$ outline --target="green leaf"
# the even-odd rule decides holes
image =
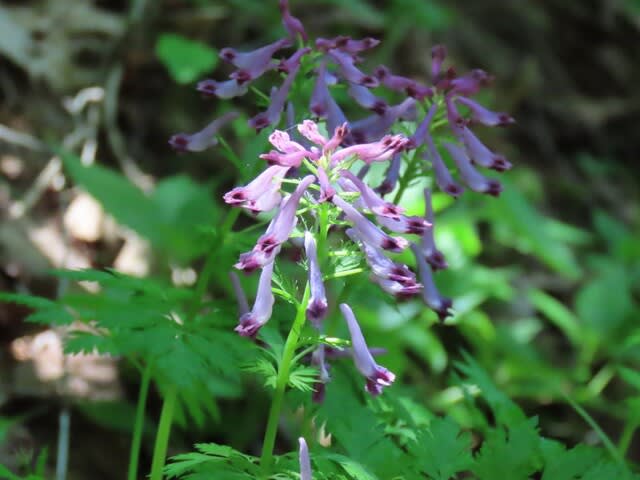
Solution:
[[[200,42],[194,41],[177,34],[169,33],[163,33],[158,38],[156,44],[156,55],[163,64],[168,70],[174,80],[179,83],[186,84],[193,82],[216,67],[218,61],[217,52],[214,48]]]
[[[562,303],[546,293],[537,289],[532,289],[529,294],[529,299],[533,305],[541,312],[557,327],[566,335],[573,345],[579,345],[583,337],[583,330],[580,325],[577,317]]]
[[[472,461],[470,452],[471,438],[469,432],[462,433],[459,426],[452,420],[448,418],[434,418],[430,423],[428,431],[423,432],[412,450],[419,461],[421,466],[421,470],[428,474],[433,480],[447,480],[451,478],[457,473],[468,469]]]

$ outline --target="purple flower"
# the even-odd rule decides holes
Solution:
[[[279,6],[282,16],[282,20],[283,24],[289,35],[290,39],[295,39],[297,35],[301,35],[300,36],[305,43],[308,38],[302,23],[298,18],[291,15],[289,8],[288,0],[279,0]]]
[[[400,169],[402,162],[402,157],[401,153],[395,153],[392,157],[389,166],[386,171],[384,180],[375,190],[382,196],[386,195],[394,190],[398,181],[400,173]]]
[[[289,237],[297,222],[296,211],[300,200],[302,196],[311,183],[315,181],[314,175],[308,175],[302,179],[294,192],[289,196],[283,200],[280,210],[270,223],[265,233],[259,238],[255,247],[249,252],[244,253],[240,255],[239,262],[234,265],[237,268],[246,272],[250,272],[272,261],[275,256],[279,252],[281,244],[285,242]]]
[[[269,136],[270,143],[280,151],[273,150],[266,154],[261,154],[259,157],[266,160],[270,165],[279,165],[293,167],[300,167],[303,158],[318,159],[318,153],[307,149],[298,142],[292,140],[287,132],[276,130]]]
[[[317,173],[318,181],[320,185],[321,193],[319,200],[321,202],[330,201],[336,193],[334,188],[332,186],[325,170],[322,166],[317,166]]]
[[[356,188],[360,193],[365,206],[375,214],[379,223],[393,231],[399,233],[408,233],[421,235],[426,230],[429,225],[423,218],[417,217],[408,217],[403,214],[404,209],[379,197],[377,193],[351,172],[347,170],[340,170],[341,176],[348,179]]]
[[[306,309],[306,318],[311,321],[317,329],[320,329],[320,323],[327,313],[328,308],[328,304],[325,291],[317,255],[317,251],[315,239],[311,233],[306,230],[304,239],[304,243],[306,255],[308,261],[309,275],[309,282],[311,294],[309,302]]]
[[[430,307],[436,313],[442,322],[450,314],[449,310],[452,306],[452,300],[442,296],[438,291],[433,280],[431,268],[427,262],[419,247],[412,243],[411,248],[415,256],[421,281],[423,285],[423,299],[426,305]]]
[[[231,283],[238,305],[239,316],[243,316],[245,314],[249,312],[249,305],[244,291],[241,285],[237,274],[232,270],[229,274]]]
[[[315,115],[321,118],[326,118],[328,111],[328,106],[330,94],[328,89],[326,63],[322,62],[316,71],[316,81],[311,95],[309,109]]]
[[[383,387],[389,386],[395,381],[395,376],[392,372],[376,363],[368,348],[359,325],[351,309],[346,303],[340,305],[341,311],[347,323],[351,338],[351,342],[353,350],[353,357],[356,368],[367,378],[365,389],[373,395],[378,395],[382,393]]]
[[[382,115],[375,114],[354,122],[350,123],[351,131],[352,143],[364,143],[378,140],[387,133],[393,124],[400,118],[410,119],[414,117],[416,101],[412,98],[407,98],[399,104],[388,107]]]
[[[372,88],[379,86],[379,82],[374,76],[365,74],[356,67],[352,56],[346,53],[336,49],[332,49],[327,52],[331,59],[335,61],[339,68],[340,73],[343,78],[349,82]]]
[[[303,437],[299,437],[299,453],[300,475],[300,480],[312,480],[312,475],[310,459],[307,443]]]
[[[433,221],[434,223],[434,218],[431,195],[431,191],[428,189],[424,189],[425,209],[425,218],[432,226],[431,228],[426,230],[422,236],[422,240],[421,244],[422,252],[426,260],[431,266],[434,271],[448,268],[448,265],[442,252],[438,250],[435,243]]]
[[[307,47],[298,50],[286,60],[282,60],[277,67],[279,71],[285,73],[289,73],[293,70],[299,68],[301,63],[301,59],[303,56],[311,51],[311,48]]]
[[[473,133],[469,128],[464,127],[462,133],[462,140],[466,148],[468,154],[473,163],[486,168],[490,168],[498,171],[502,171],[510,169],[511,165],[502,154],[496,154],[487,148]]]
[[[429,130],[433,117],[437,110],[437,103],[434,102],[430,108],[422,122],[418,125],[412,136],[410,137],[406,147],[408,149],[414,149],[419,147],[425,143],[429,134]]]
[[[480,69],[475,69],[465,75],[454,79],[449,82],[450,92],[466,96],[470,96],[475,94],[482,88],[488,85],[494,78],[486,72]]]
[[[467,107],[471,112],[472,118],[471,116],[472,121],[489,126],[506,126],[515,123],[515,120],[508,114],[501,112],[495,112],[488,109],[476,102],[466,97],[457,97],[456,101]]]
[[[335,195],[332,200],[335,205],[342,209],[346,216],[353,224],[354,228],[361,239],[370,245],[394,252],[400,252],[408,246],[408,241],[401,237],[394,237],[390,236],[384,232],[365,217],[352,206],[337,195]]]
[[[350,156],[355,156],[368,164],[373,162],[386,161],[394,154],[404,148],[408,140],[407,138],[400,134],[396,135],[388,135],[376,142],[355,144],[337,151],[331,156],[331,166],[334,167]]]
[[[381,82],[386,87],[392,90],[405,92],[408,95],[418,100],[422,100],[433,95],[433,90],[409,78],[392,74],[391,71],[385,66],[381,65],[375,69],[374,74]]]
[[[316,48],[323,52],[327,52],[332,49],[337,49],[350,54],[355,55],[365,50],[373,48],[379,44],[379,40],[369,37],[359,40],[354,40],[347,36],[339,36],[332,39],[317,38],[315,42]]]
[[[223,198],[227,204],[235,205],[239,205],[254,212],[267,211],[276,207],[280,202],[282,198],[280,192],[280,188],[281,182],[290,167],[284,166],[274,165],[265,170],[251,182],[247,185],[243,187],[237,187],[226,193]]]
[[[240,317],[239,324],[234,330],[242,336],[255,338],[259,329],[270,319],[272,312],[272,308],[275,301],[271,286],[274,262],[270,262],[264,266],[260,275],[259,283],[255,302],[251,311],[244,314]]]
[[[213,121],[202,130],[198,132],[191,134],[180,133],[172,136],[169,141],[171,147],[180,152],[200,152],[218,143],[215,135],[221,127],[239,117],[237,112],[231,111],[218,118]]]
[[[386,111],[389,105],[384,100],[376,96],[366,87],[352,83],[350,83],[348,89],[348,94],[362,107],[373,111],[379,115],[383,115]]]
[[[240,85],[237,80],[231,79],[223,82],[219,82],[211,79],[206,79],[198,83],[196,89],[205,96],[210,97],[214,96],[221,99],[229,99],[246,94],[248,90],[249,84],[245,82],[244,84]]]
[[[249,125],[259,131],[268,126],[277,124],[284,108],[288,93],[299,69],[299,65],[293,67],[283,82],[280,88],[272,90],[270,97],[270,104],[267,110],[253,117],[249,121]]]
[[[422,155],[426,161],[430,162],[434,173],[436,182],[440,190],[454,197],[457,197],[465,190],[455,182],[441,157],[435,145],[431,136],[427,133],[426,138],[428,148]]]
[[[374,281],[379,284],[382,289],[398,298],[408,298],[420,293],[422,286],[416,280],[415,274],[405,265],[399,264],[394,262],[385,256],[380,249],[372,246],[361,240],[356,231],[352,229],[347,229],[346,233],[349,237],[353,241],[359,245],[365,255],[366,261],[372,271],[374,277]]]
[[[502,190],[501,184],[496,180],[488,178],[479,173],[472,165],[470,160],[463,149],[457,145],[450,143],[443,144],[448,151],[456,164],[461,180],[471,189],[480,193],[485,193],[494,196],[498,196]]]
[[[290,45],[290,40],[287,38],[283,38],[263,47],[257,49],[253,51],[241,53],[232,48],[223,48],[220,52],[220,57],[224,60],[240,69],[231,76],[241,84],[259,77],[270,68],[274,68],[273,56],[277,51]]]

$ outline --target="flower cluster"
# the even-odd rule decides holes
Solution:
[[[424,302],[443,320],[451,313],[452,301],[440,294],[433,280],[434,272],[447,267],[447,262],[435,243],[431,190],[425,189],[425,213],[422,217],[406,215],[403,208],[383,198],[395,190],[401,176],[417,170],[403,167],[405,159],[422,162],[440,191],[457,198],[465,188],[497,197],[502,189],[500,182],[483,174],[479,168],[501,172],[512,167],[504,156],[489,149],[471,130],[472,125],[504,126],[514,122],[508,114],[490,111],[471,98],[491,82],[492,77],[480,69],[459,76],[453,68],[445,68],[446,50],[441,45],[432,48],[430,78],[424,83],[392,73],[386,66],[379,66],[370,73],[361,70],[362,54],[380,43],[375,38],[355,39],[346,36],[310,41],[300,20],[291,14],[287,0],[279,0],[286,36],[256,50],[243,53],[231,48],[221,49],[220,57],[235,68],[226,81],[204,80],[196,88],[205,96],[227,99],[246,94],[251,84],[270,71],[279,72],[283,81],[270,91],[268,108],[249,119],[249,125],[257,130],[278,126],[285,111],[289,128],[272,132],[268,139],[274,149],[260,156],[268,166],[246,186],[236,187],[224,195],[225,202],[253,213],[276,211],[274,216],[251,250],[240,255],[235,267],[247,273],[261,270],[254,308],[242,307],[237,333],[252,338],[271,317],[274,300],[272,285],[275,259],[298,225],[304,225],[304,248],[307,261],[310,293],[305,316],[321,334],[329,307],[322,273],[324,252],[318,252],[319,218],[330,210],[332,219],[346,235],[345,241],[361,252],[375,282],[381,289],[400,299],[421,295]],[[343,303],[340,308],[351,336],[351,354],[358,370],[366,377],[366,390],[375,395],[394,381],[394,374],[375,363],[351,308]],[[216,144],[216,131],[237,116],[231,111],[194,134],[175,134],[169,142],[178,151],[200,151]],[[296,116],[289,96],[296,81],[314,81],[306,117],[312,117],[296,125]],[[331,92],[341,85],[356,104],[370,113],[362,118],[349,120]],[[329,376],[326,360],[329,353],[321,343],[312,354],[311,362],[319,368],[317,399],[321,398]],[[372,188],[365,177],[371,163],[387,164],[384,182]],[[390,256],[408,249],[415,255],[416,273]],[[394,91],[398,103],[387,103],[377,89]],[[296,44],[298,48],[287,57],[277,58],[279,52]],[[352,167],[359,161],[364,164],[356,175]],[[294,183],[293,192],[282,187]],[[321,132],[321,123],[328,134]]]

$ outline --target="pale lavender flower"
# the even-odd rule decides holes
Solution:
[[[412,243],[411,248],[416,260],[421,281],[423,285],[423,299],[426,305],[430,307],[438,316],[442,322],[450,313],[449,311],[453,305],[451,299],[442,296],[439,292],[433,280],[432,271],[430,266],[426,261],[419,247]]]
[[[434,215],[432,203],[431,192],[428,188],[424,189],[425,209],[425,219],[433,226],[425,231],[422,237],[421,245],[422,253],[426,260],[431,266],[434,271],[445,269],[448,267],[447,263],[443,254],[437,247],[435,242],[433,221],[434,223]]]
[[[270,143],[280,151],[273,150],[265,154],[258,155],[272,165],[279,165],[293,167],[299,167],[304,158],[317,159],[319,154],[312,150],[308,150],[301,144],[291,139],[288,133],[280,130],[275,130],[269,137]]]
[[[355,156],[361,160],[368,164],[373,162],[386,161],[396,153],[404,148],[408,140],[405,136],[399,134],[395,135],[387,135],[378,141],[369,143],[361,143],[350,146],[334,152],[331,158],[331,166],[334,167],[350,156]]]
[[[239,116],[237,112],[231,111],[216,119],[209,124],[201,131],[191,134],[180,133],[172,136],[169,141],[171,147],[180,152],[201,152],[212,146],[216,145],[218,141],[215,136],[219,129]]]
[[[429,134],[426,138],[428,149],[421,154],[426,161],[430,162],[434,173],[436,182],[440,190],[454,197],[458,197],[465,190],[454,181],[451,175],[434,144],[433,140]]]
[[[351,338],[351,342],[353,350],[353,357],[356,368],[367,378],[365,388],[371,395],[379,395],[382,391],[384,387],[389,386],[394,382],[396,376],[392,372],[376,363],[368,348],[362,332],[353,312],[347,304],[344,303],[340,305],[340,309],[347,323]]]
[[[297,35],[301,35],[300,36],[305,43],[308,38],[306,32],[302,23],[298,18],[291,15],[289,8],[288,0],[279,0],[279,6],[282,16],[282,21],[283,25],[287,31],[291,39],[295,39]]]
[[[241,317],[250,311],[248,301],[237,274],[232,270],[229,275],[232,287],[238,304],[238,308],[239,316]]]
[[[272,309],[275,299],[273,294],[271,285],[274,263],[270,262],[264,266],[260,275],[259,283],[255,302],[251,311],[244,314],[240,317],[239,324],[234,330],[242,336],[255,338],[259,330],[270,318],[272,313]]]
[[[310,232],[306,231],[304,239],[305,252],[308,263],[309,273],[309,282],[311,294],[306,310],[306,318],[311,321],[317,329],[320,329],[320,323],[327,313],[328,309],[328,304],[317,254],[317,249],[315,240],[313,236]]]
[[[282,180],[290,167],[275,165],[266,169],[251,182],[245,186],[241,187],[237,187],[226,193],[223,198],[227,204],[238,205],[248,209],[253,212],[268,211],[276,207],[281,201],[280,187]]]
[[[457,145],[449,143],[442,144],[448,151],[456,164],[461,179],[470,189],[480,193],[485,193],[494,196],[498,196],[502,190],[501,184],[496,180],[488,178],[479,173],[473,166],[465,151]]]
[[[270,223],[265,233],[260,237],[252,250],[240,255],[239,262],[234,265],[237,268],[246,272],[250,272],[272,261],[279,251],[281,246],[289,237],[297,222],[296,211],[300,200],[302,196],[311,183],[315,182],[315,177],[311,174],[302,179],[294,192],[282,201],[280,210]]]
[[[350,83],[348,89],[348,93],[359,105],[380,115],[382,115],[386,112],[388,105],[386,101],[376,96],[366,87],[352,83]]]
[[[373,246],[394,252],[400,252],[408,246],[408,241],[401,237],[392,237],[384,232],[365,217],[352,206],[337,195],[334,195],[332,202],[344,212],[346,216],[353,224],[353,226],[360,238],[364,241]]]
[[[339,68],[339,71],[342,77],[349,82],[372,88],[379,86],[379,81],[374,76],[366,74],[356,67],[352,56],[346,53],[336,49],[332,49],[327,52],[331,59],[335,61]]]
[[[205,80],[201,81],[197,84],[196,90],[209,98],[214,96],[221,99],[228,99],[243,95],[247,93],[250,84],[246,83],[240,85],[236,79],[231,79],[226,81],[220,82],[210,79]]]
[[[307,443],[303,437],[299,437],[299,453],[300,475],[300,480],[312,480],[312,475],[310,459]]]
[[[495,112],[490,110],[476,102],[466,97],[457,97],[456,101],[470,109],[472,121],[489,126],[506,126],[515,123],[515,120],[509,114],[502,112]]]

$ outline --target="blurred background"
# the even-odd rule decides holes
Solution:
[[[593,432],[559,394],[567,393],[584,406],[612,438],[624,436],[632,459],[640,463],[640,440],[632,436],[640,421],[640,167],[640,2],[636,0],[531,1],[409,0],[377,1],[291,0],[291,7],[312,38],[345,34],[380,38],[383,43],[366,57],[367,69],[384,63],[400,74],[426,80],[433,44],[444,43],[458,72],[481,67],[497,77],[482,99],[495,110],[510,112],[518,124],[481,133],[488,145],[506,154],[516,168],[502,176],[506,186],[500,199],[467,195],[454,205],[439,197],[438,237],[452,267],[437,278],[442,292],[453,297],[458,314],[445,325],[436,325],[433,317],[410,303],[395,309],[380,299],[365,317],[375,341],[399,352],[384,363],[413,382],[435,412],[456,410],[450,383],[453,361],[469,350],[500,386],[531,415],[538,415],[545,435],[570,443],[595,441]],[[177,224],[185,196],[195,201],[205,191],[212,209],[221,209],[220,194],[236,182],[236,173],[219,150],[181,157],[168,148],[167,139],[177,131],[194,132],[230,107],[228,102],[201,99],[192,86],[207,75],[219,78],[217,50],[226,46],[253,48],[282,35],[277,2],[256,0],[5,0],[0,3],[0,290],[56,297],[65,286],[45,273],[50,268],[112,267],[136,275],[170,275],[176,284],[192,284],[198,264],[188,261],[170,265],[145,233],[121,226],[118,205],[102,205],[82,189],[72,188],[59,158],[50,156],[51,144],[77,153],[84,163],[108,166],[146,193],[162,182],[166,205],[174,206]],[[29,309],[0,303],[0,463],[27,472],[44,448],[55,449],[60,411],[72,413],[70,478],[123,478],[138,378],[119,367],[117,360],[96,355],[63,356],[59,332],[24,322]],[[171,453],[178,453],[216,428],[204,425],[200,429],[178,428]],[[219,434],[241,451],[255,448],[254,432]],[[260,151],[249,130],[237,125],[231,142]],[[247,95],[234,104],[249,117],[259,111]],[[151,393],[149,434],[160,405],[156,391]],[[223,419],[245,413],[231,401],[223,407]],[[384,315],[386,326],[372,319]]]

